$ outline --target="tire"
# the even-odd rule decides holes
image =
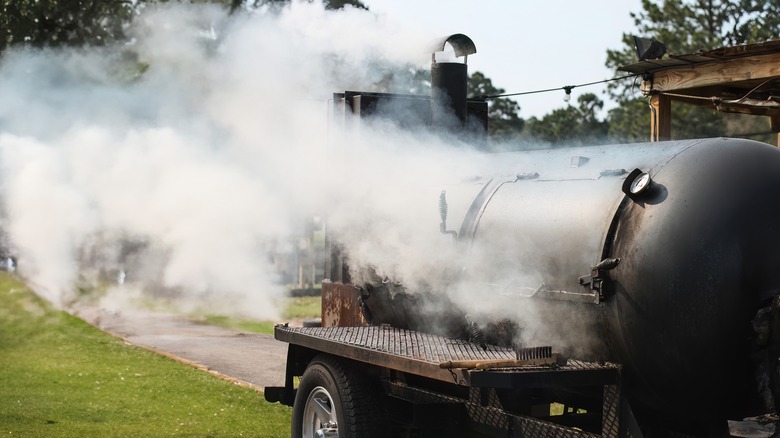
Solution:
[[[387,436],[389,426],[386,421],[383,403],[384,395],[377,379],[371,379],[333,357],[326,355],[319,355],[312,360],[303,374],[294,400],[291,429],[293,438],[337,437],[342,438],[360,438],[365,437],[374,438]]]

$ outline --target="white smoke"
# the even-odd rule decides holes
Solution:
[[[295,231],[295,224],[309,215],[320,215],[349,248],[350,261],[415,286],[443,263],[453,250],[451,242],[439,234],[436,204],[442,181],[456,181],[480,156],[463,150],[458,155],[432,135],[399,133],[390,125],[366,126],[355,132],[333,132],[328,121],[331,92],[349,89],[370,89],[386,72],[369,66],[403,65],[411,61],[424,65],[430,58],[431,36],[404,31],[361,10],[327,11],[319,3],[297,2],[275,14],[264,13],[231,17],[215,6],[174,4],[147,8],[131,31],[134,40],[127,45],[91,50],[10,50],[0,61],[0,174],[4,228],[9,247],[18,259],[18,271],[59,304],[71,303],[76,287],[102,277],[122,280],[112,293],[137,297],[138,287],[185,310],[200,308],[264,318],[277,317],[273,299],[284,292],[268,256]]]

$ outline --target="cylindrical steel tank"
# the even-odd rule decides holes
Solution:
[[[540,314],[533,324],[546,324],[545,333],[552,342],[578,344],[585,336],[597,357],[624,365],[624,388],[633,407],[647,418],[675,421],[707,421],[735,416],[756,399],[751,349],[753,315],[776,295],[780,286],[780,151],[769,145],[747,140],[718,138],[654,143],[571,148],[495,154],[492,171],[475,180],[444,186],[448,208],[447,226],[458,232],[456,243],[467,252],[482,254],[474,263],[456,267],[453,272],[466,273],[475,295],[475,304],[493,299],[525,303],[517,308],[530,309],[516,319],[521,329],[531,315]],[[399,325],[420,326],[419,321],[441,321],[425,317],[413,294],[402,300],[395,292],[392,299],[370,297],[365,301],[374,316]],[[580,316],[589,321],[586,328],[569,325]],[[471,311],[457,298],[453,306],[463,313]],[[593,268],[604,260],[603,269]]]

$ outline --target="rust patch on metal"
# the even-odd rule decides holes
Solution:
[[[360,307],[359,301],[360,293],[359,289],[352,285],[337,282],[323,281],[322,288],[322,327],[346,327],[367,326],[368,324],[363,317]]]

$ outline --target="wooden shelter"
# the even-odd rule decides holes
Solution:
[[[767,42],[727,47],[685,55],[672,55],[659,59],[645,60],[620,68],[620,70],[641,75],[643,80],[641,90],[644,95],[649,96],[651,109],[651,141],[671,140],[671,103],[675,101],[696,105],[713,107],[719,111],[770,117],[771,131],[780,135],[780,39]]]

